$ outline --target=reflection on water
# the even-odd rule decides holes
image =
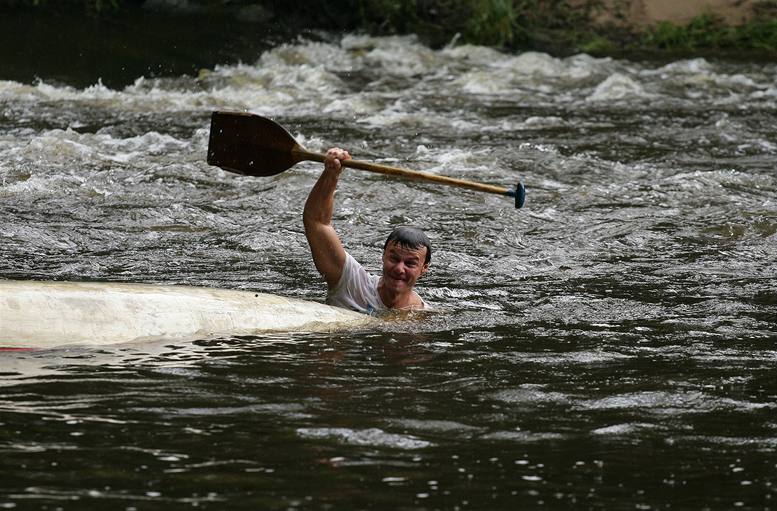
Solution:
[[[14,278],[163,282],[252,289],[322,301],[325,290],[310,260],[300,221],[302,204],[320,168],[311,163],[271,178],[236,177],[204,163],[209,114],[212,109],[245,109],[277,118],[311,151],[341,144],[356,156],[504,186],[523,179],[529,191],[526,209],[517,211],[503,198],[346,171],[337,201],[336,225],[352,255],[377,272],[384,234],[396,223],[415,223],[428,231],[435,247],[431,273],[421,282],[421,293],[439,309],[428,316],[387,322],[372,330],[333,334],[294,334],[188,342],[0,353],[0,506],[44,508],[80,506],[258,508],[514,509],[520,507],[649,509],[673,504],[712,509],[767,508],[773,497],[774,452],[775,260],[775,81],[777,66],[695,60],[655,64],[576,56],[560,59],[537,53],[508,55],[469,45],[433,51],[408,38],[345,37],[340,44],[301,42],[268,50],[252,64],[217,67],[196,77],[141,79],[123,89],[0,81],[0,247],[0,276]]]

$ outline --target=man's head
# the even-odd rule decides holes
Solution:
[[[431,258],[431,244],[428,238],[420,229],[402,226],[394,229],[385,242],[383,254],[383,281],[386,286],[396,292],[410,291],[416,282],[428,269]]]
[[[428,265],[431,259],[431,242],[425,233],[421,230],[417,228],[408,226],[399,226],[392,231],[384,244],[384,253],[390,244],[393,243],[408,249],[419,249],[426,248],[424,259],[424,263]]]

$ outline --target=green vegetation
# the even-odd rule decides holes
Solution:
[[[502,46],[513,43],[516,38],[517,14],[514,3],[510,0],[474,0],[472,8],[473,15],[465,28],[465,37],[469,40],[487,45]]]
[[[284,28],[293,33],[303,29],[326,27],[334,31],[362,31],[378,35],[414,33],[431,46],[441,46],[456,38],[462,42],[512,49],[535,49],[557,54],[582,51],[599,55],[635,52],[686,52],[725,51],[738,52],[753,51],[772,56],[777,53],[777,1],[763,0],[760,4],[764,10],[755,20],[740,26],[730,26],[710,13],[699,16],[686,25],[680,26],[665,22],[638,33],[621,23],[620,28],[594,24],[592,20],[607,7],[622,18],[627,0],[570,0],[300,0],[294,3],[283,0],[190,0],[183,2],[168,0],[0,0],[0,7],[35,9],[42,11],[58,11],[78,9],[92,16],[119,16],[128,11],[153,6],[153,12],[212,13],[240,13],[249,8],[262,9],[264,23]]]
[[[508,48],[540,48],[552,51],[603,39],[586,28],[594,8],[599,6],[600,0],[577,1],[575,7],[570,7],[568,0],[357,0],[360,19],[355,20],[354,26],[375,33],[414,33],[433,46],[445,44],[458,35],[461,42]],[[348,4],[347,0],[338,3]]]
[[[678,51],[705,50],[758,50],[768,52],[777,52],[777,19],[762,21],[752,21],[746,24],[738,26],[728,26],[720,19],[710,14],[704,14],[695,18],[685,26],[680,26],[665,22],[659,24],[645,33],[640,42],[642,47]]]

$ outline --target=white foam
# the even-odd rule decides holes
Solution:
[[[433,50],[419,43],[415,36],[395,36],[391,37],[371,38],[345,38],[342,43],[345,48],[356,50],[362,60],[365,67],[378,67],[384,73],[402,77],[421,76],[429,74],[430,70],[435,70],[443,61],[441,53]]]
[[[521,123],[516,126],[519,130],[520,128],[529,129],[541,129],[561,127],[565,127],[567,123],[564,119],[554,116],[549,116],[545,117],[539,116],[533,116],[526,119]]]
[[[96,161],[105,161],[121,163],[127,163],[138,157],[153,154],[166,154],[170,152],[178,152],[190,145],[190,142],[177,139],[169,135],[152,132],[124,139],[114,137],[105,133],[79,133],[71,129],[57,129],[45,131],[29,140],[26,145],[16,146],[1,152],[2,158],[19,161],[33,161],[39,164],[56,165],[70,165],[82,163],[92,164]]]
[[[629,99],[646,99],[650,97],[646,92],[643,86],[628,76],[619,73],[615,73],[599,84],[587,99],[589,101],[599,102]]]
[[[509,58],[509,56],[492,48],[468,44],[444,49],[441,53],[456,60],[463,61],[477,65],[484,63],[490,66],[500,66],[503,61]]]
[[[647,423],[624,423],[593,429],[592,434],[606,436],[611,436],[626,435],[642,431],[659,429],[659,426]]]
[[[526,384],[517,388],[511,389],[505,389],[497,392],[492,397],[497,400],[508,403],[525,405],[530,404],[554,402],[552,403],[565,403],[569,402],[569,397],[562,393],[544,390],[543,386],[537,385]]]
[[[669,74],[673,74],[677,73],[684,74],[711,74],[713,71],[713,65],[704,58],[694,58],[696,59],[683,60],[670,63],[656,70],[658,73]]]
[[[87,106],[128,112],[208,111],[218,109],[244,110],[266,115],[325,115],[363,119],[366,124],[375,127],[401,126],[422,128],[440,125],[450,126],[463,116],[418,110],[418,95],[467,95],[467,101],[495,99],[521,105],[574,104],[578,103],[657,99],[692,100],[699,97],[713,97],[716,103],[735,104],[745,100],[772,101],[777,95],[772,67],[726,73],[722,67],[701,59],[684,60],[656,68],[582,54],[559,59],[541,52],[526,52],[515,55],[480,46],[466,45],[436,50],[426,47],[414,37],[378,37],[347,35],[338,43],[300,41],[275,47],[258,56],[255,62],[217,66],[194,77],[161,78],[149,79],[142,77],[123,89],[112,89],[99,82],[82,89],[39,81],[30,85],[0,80],[0,100],[7,101],[24,111],[24,103],[55,102],[77,102]],[[455,127],[463,132],[484,129],[477,123],[462,119]],[[532,128],[532,123],[555,122],[549,118],[528,120],[517,128]]]
[[[459,87],[461,91],[471,94],[505,94],[514,90],[515,86],[512,76],[507,74],[496,74],[492,71],[486,70],[473,70],[462,75],[453,81],[453,84]]]
[[[265,68],[290,67],[323,67],[329,70],[352,71],[360,66],[358,58],[354,58],[354,53],[350,51],[345,41],[340,45],[316,42],[300,41],[296,44],[283,44],[264,53],[259,59],[258,67]]]
[[[378,428],[372,428],[360,430],[355,430],[347,428],[299,428],[297,431],[298,435],[304,438],[315,439],[329,439],[334,440],[351,445],[381,447],[385,447],[409,450],[422,449],[433,445],[431,442],[425,441],[409,435],[404,435],[388,433]]]
[[[12,81],[0,80],[0,99],[5,99],[19,101],[33,101],[39,98],[35,86],[27,85]]]

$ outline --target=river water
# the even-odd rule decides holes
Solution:
[[[526,208],[517,211],[508,198],[346,170],[337,197],[335,224],[348,250],[371,270],[379,271],[382,240],[396,223],[423,227],[434,241],[433,265],[418,290],[437,310],[427,316],[388,321],[373,329],[333,334],[283,334],[204,341],[0,353],[0,507],[7,509],[668,509],[769,509],[777,507],[777,308],[777,65],[695,59],[656,63],[534,53],[506,54],[473,45],[431,50],[411,38],[346,37],[328,42],[299,41],[271,48],[245,64],[216,66],[193,76],[139,79],[126,87],[75,87],[56,82],[0,81],[0,277],[18,279],[137,281],[249,289],[321,301],[325,291],[310,258],[301,225],[302,204],[321,167],[305,163],[272,178],[243,177],[210,167],[204,162],[211,110],[248,110],[279,120],[311,151],[339,144],[357,157],[507,187],[522,179],[527,188]]]

